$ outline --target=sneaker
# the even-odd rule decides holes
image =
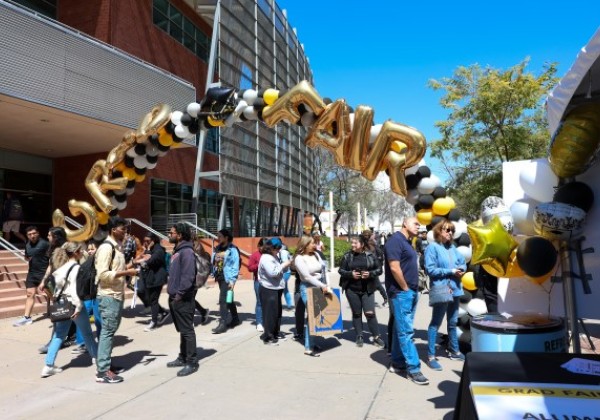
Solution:
[[[280,332],[279,332],[276,337],[279,341],[286,341],[287,339],[286,335],[284,333]]]
[[[241,322],[239,318],[235,318],[226,326],[229,328],[233,328],[239,325],[241,325]]]
[[[385,342],[380,338],[382,337],[375,337],[373,340],[373,344],[377,347],[381,348],[385,348]]]
[[[38,352],[41,354],[47,354],[48,350],[48,344],[47,344],[45,345],[44,345],[39,348],[38,347]]]
[[[164,323],[170,315],[170,312],[166,311],[166,312],[160,314],[158,318],[157,323],[159,325],[163,325]]]
[[[364,341],[363,337],[362,336],[358,336],[356,339],[356,346],[359,347],[363,347]]]
[[[166,366],[169,368],[180,367],[182,367],[186,365],[184,361],[180,358],[179,357],[173,361],[169,362],[168,362]]]
[[[431,358],[433,359],[429,359],[427,363],[429,367],[433,370],[437,371],[441,371],[443,369],[441,365],[438,361],[437,358]]]
[[[75,348],[71,350],[71,354],[79,355],[84,354],[88,352],[86,348],[85,344],[82,344],[75,347]]]
[[[279,344],[277,339],[273,339],[269,340],[265,340],[262,342],[266,345],[273,346],[278,346]]]
[[[204,313],[201,314],[201,325],[206,325],[209,321],[209,310],[207,307],[204,312]]]
[[[151,316],[151,307],[147,307],[143,309],[143,310],[139,312],[139,316],[143,316],[143,317],[147,316]]]
[[[119,374],[125,371],[126,369],[123,367],[112,365],[111,366],[109,370],[113,373],[115,374]]]
[[[150,332],[155,330],[157,325],[152,321],[151,320],[147,327],[144,328],[145,333],[146,332]]]
[[[293,340],[302,343],[304,343],[304,335],[302,334],[294,334],[293,336]]]
[[[406,365],[402,365],[398,364],[392,362],[389,367],[389,369],[388,369],[390,373],[394,373],[398,374],[404,371],[406,371],[407,368]]]
[[[449,356],[450,360],[459,361],[465,361],[465,357],[462,353],[458,352],[454,353],[453,352],[449,352]]]
[[[408,378],[413,382],[416,384],[421,385],[427,385],[429,384],[429,380],[420,372],[415,372],[417,373],[408,373]]]
[[[53,365],[54,366],[47,366],[47,365],[42,369],[41,376],[43,378],[48,377],[58,373],[60,373],[64,370]]]
[[[257,324],[256,329],[259,332],[264,332],[264,328],[262,324]]]
[[[118,383],[123,381],[124,379],[120,376],[110,370],[109,371],[103,372],[98,372],[96,376],[96,382],[101,383]]]
[[[33,321],[31,317],[28,317],[24,316],[22,317],[13,323],[13,326],[16,327],[33,324],[32,323]]]

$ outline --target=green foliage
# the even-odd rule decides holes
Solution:
[[[448,188],[463,214],[474,219],[478,218],[480,203],[489,195],[502,196],[502,163],[515,160],[537,158],[546,155],[549,140],[549,136],[543,110],[543,100],[557,82],[555,64],[547,64],[538,77],[526,71],[528,58],[507,70],[488,68],[483,69],[478,65],[459,67],[451,78],[444,78],[440,81],[430,80],[428,85],[435,90],[445,91],[440,101],[441,106],[449,110],[448,120],[435,122],[443,138],[430,143],[431,156],[441,160],[450,176]]]
[[[344,254],[351,249],[351,244],[345,239],[340,239],[334,238],[334,262],[336,267],[338,267]],[[322,239],[324,242],[326,248],[324,253],[325,255],[326,261],[330,262],[329,237],[323,237]],[[288,247],[288,251],[293,255],[296,251],[296,247]]]

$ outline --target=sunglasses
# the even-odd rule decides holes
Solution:
[[[453,228],[444,228],[443,230],[449,233],[455,233],[455,229]]]

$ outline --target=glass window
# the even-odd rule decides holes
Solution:
[[[169,9],[169,2],[166,0],[154,0],[154,8],[159,11],[162,12],[165,16],[168,15]]]
[[[181,28],[171,22],[169,29],[169,34],[175,39],[181,43],[182,42],[182,38],[183,32]]]
[[[188,34],[193,38],[194,38],[195,32],[195,27],[193,23],[187,18],[184,17],[183,22],[184,22],[183,27],[184,31]]]
[[[57,0],[12,0],[16,3],[48,17],[56,20],[56,8]]]

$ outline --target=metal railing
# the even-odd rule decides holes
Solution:
[[[27,261],[24,257],[24,252],[2,237],[0,237],[0,247],[1,247],[10,252],[14,256],[18,258],[25,263],[27,263]]]
[[[78,229],[82,227],[82,226],[80,223],[68,216],[65,216],[65,222],[67,222]]]
[[[188,221],[183,222],[192,228],[211,238],[212,240],[212,249],[214,252],[214,242],[217,237],[216,235],[204,229],[199,227]],[[247,256],[245,257],[250,257],[251,254],[238,247],[239,250],[241,254]]]
[[[137,225],[148,231],[153,233],[158,236],[161,240],[167,240],[168,242],[168,237],[163,233],[160,232],[145,224],[137,219],[133,218],[127,218],[128,221]]]

